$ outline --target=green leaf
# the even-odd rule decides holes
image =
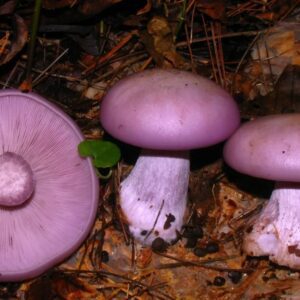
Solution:
[[[78,146],[78,150],[80,155],[84,157],[92,157],[93,164],[97,168],[109,168],[114,166],[120,159],[121,155],[119,147],[115,144],[111,142],[107,141],[99,140],[83,140]]]

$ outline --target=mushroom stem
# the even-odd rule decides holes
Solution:
[[[33,192],[34,188],[34,184],[33,173],[31,168],[27,161],[21,156],[12,152],[5,152],[0,155],[0,205],[10,207],[20,205],[30,198]]]
[[[126,179],[121,184],[120,200],[122,209],[128,221],[130,230],[134,237],[141,241],[144,244],[151,244],[153,240],[159,237],[163,239],[167,242],[171,242],[178,237],[178,233],[181,229],[186,206],[190,166],[188,151],[171,151],[149,150],[143,150],[133,169]]]
[[[299,213],[300,209],[300,184],[298,183],[277,182],[274,190],[268,202],[255,222],[251,231],[245,238],[244,243],[244,248],[247,253],[252,256],[269,256],[271,260],[281,265],[286,265],[292,268],[300,268],[300,217]]]

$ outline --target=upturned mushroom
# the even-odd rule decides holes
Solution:
[[[65,259],[76,250],[87,236],[94,221],[98,200],[98,181],[90,160],[81,158],[77,152],[77,146],[83,139],[81,132],[74,122],[58,108],[40,97],[31,93],[27,94],[14,90],[2,90],[0,94],[0,239],[0,281],[17,281],[34,277],[40,274]]]
[[[134,168],[125,180],[121,183],[120,196],[120,203],[122,210],[128,221],[130,230],[134,237],[144,244],[150,244],[158,237],[169,243],[177,239],[182,226],[187,202],[187,194],[190,168],[189,155],[189,150],[215,144],[224,140],[234,132],[239,125],[239,112],[236,104],[228,93],[211,81],[192,73],[178,70],[170,70],[154,69],[137,73],[121,80],[109,90],[101,105],[101,122],[106,131],[116,138],[133,145],[143,148]]]
[[[288,114],[284,115],[274,115],[260,118],[242,125],[225,144],[224,151],[224,157],[227,164],[237,171],[252,176],[276,181],[275,187],[270,197],[262,211],[254,221],[253,226],[245,233],[244,246],[246,253],[252,256],[269,256],[270,260],[282,265],[288,266],[292,268],[300,268],[300,152],[300,114]]]

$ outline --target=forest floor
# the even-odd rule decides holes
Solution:
[[[73,299],[221,299],[300,299],[300,271],[277,265],[269,261],[268,257],[250,257],[243,253],[242,243],[244,232],[255,218],[271,194],[273,183],[237,174],[222,162],[222,144],[205,149],[191,151],[191,173],[189,187],[188,210],[182,235],[177,243],[164,249],[142,246],[131,238],[120,213],[118,198],[120,181],[127,175],[138,156],[139,149],[122,143],[107,135],[101,126],[99,118],[102,98],[113,84],[130,74],[150,68],[174,68],[194,72],[211,79],[232,94],[239,106],[243,122],[268,114],[291,112],[300,112],[299,98],[300,32],[300,2],[296,0],[285,1],[281,0],[248,1],[236,0],[180,0],[142,1],[118,0],[94,1],[83,0],[43,1],[36,39],[31,38],[34,12],[34,1],[0,1],[0,54],[0,85],[4,88],[16,88],[33,91],[59,106],[76,121],[87,139],[97,140],[107,138],[115,142],[121,149],[122,157],[110,178],[100,180],[100,201],[95,225],[84,245],[68,260],[35,279],[19,283],[0,283],[0,299],[24,299],[28,300]]]

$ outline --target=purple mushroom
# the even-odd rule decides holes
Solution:
[[[98,181],[90,160],[81,158],[77,152],[77,146],[83,139],[81,132],[72,120],[58,108],[33,94],[27,94],[14,90],[2,90],[0,94],[0,229],[0,281],[18,281],[36,276],[68,257],[83,242],[90,230],[95,218],[98,199]]]
[[[259,118],[243,125],[236,132],[227,142],[224,148],[224,156],[225,160],[230,166],[238,171],[252,176],[276,181],[275,188],[265,206],[252,227],[250,232],[247,231],[244,242],[244,248],[247,254],[254,256],[269,256],[271,260],[281,265],[285,265],[294,268],[300,268],[300,149],[300,114],[288,114],[284,115],[275,115]]]
[[[131,233],[144,244],[151,244],[153,240],[159,237],[168,242],[175,241],[181,229],[185,212],[190,168],[189,157],[189,149],[205,147],[219,142],[227,138],[239,125],[239,112],[236,104],[228,93],[211,81],[189,72],[174,70],[153,69],[137,73],[119,81],[116,85],[109,90],[101,105],[101,121],[103,126],[112,136],[125,142],[143,148],[142,152],[129,176],[121,183],[120,198],[120,204],[123,212],[127,219]]]

